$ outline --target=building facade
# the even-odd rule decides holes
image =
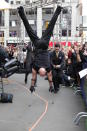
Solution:
[[[6,46],[8,44],[13,44],[17,45],[17,44],[29,42],[30,40],[25,29],[23,24],[18,14],[17,9],[20,5],[24,6],[25,12],[30,24],[35,32],[39,37],[41,37],[48,25],[52,16],[57,5],[57,4],[51,1],[47,0],[41,2],[40,0],[39,3],[35,2],[35,0],[5,0],[11,4],[12,9],[3,11],[1,11],[0,30],[0,42]],[[56,42],[57,41],[61,42],[62,41],[67,41],[65,42],[71,41],[69,42],[81,41],[81,37],[79,34],[79,32],[76,27],[81,23],[81,16],[80,11],[78,7],[79,1],[77,0],[59,0],[58,3],[60,5],[66,8],[66,10],[62,12],[57,21],[54,29],[53,34],[50,41]],[[47,5],[45,5],[45,2],[49,4]],[[45,6],[41,6],[42,5],[43,5]]]

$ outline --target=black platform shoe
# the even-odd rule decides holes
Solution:
[[[58,89],[54,89],[54,93],[56,94],[59,90],[59,87]]]
[[[30,90],[32,94],[35,90],[34,86],[31,86],[30,89]]]
[[[54,90],[53,86],[50,86],[49,91],[50,92],[54,92]]]

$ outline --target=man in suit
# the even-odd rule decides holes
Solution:
[[[62,9],[62,7],[58,6],[57,6],[56,10],[48,26],[48,27],[45,31],[41,38],[40,38],[35,34],[30,25],[25,15],[23,7],[19,7],[18,10],[18,12],[23,22],[29,37],[30,37],[31,40],[36,49],[34,61],[32,71],[32,78],[30,90],[31,92],[35,91],[35,88],[34,87],[37,75],[38,72],[40,75],[41,76],[45,76],[47,73],[50,89],[49,87],[49,91],[51,91],[52,93],[53,89],[52,80],[52,76],[50,64],[50,60],[48,51],[48,47],[50,39],[51,36],[55,25],[57,19]]]
[[[53,78],[54,91],[56,94],[59,89],[59,85],[62,81],[63,72],[64,62],[65,62],[64,53],[61,51],[60,46],[58,43],[56,44],[55,45],[55,49],[52,54],[51,57],[52,70]]]

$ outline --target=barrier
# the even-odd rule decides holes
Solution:
[[[86,75],[81,78],[80,89],[82,96],[83,99],[86,107],[87,109],[87,76]],[[86,118],[87,119],[87,112],[80,112],[75,116],[74,121],[74,122],[77,126],[79,123],[81,118]],[[85,121],[87,122],[87,120]],[[85,71],[86,71],[86,70],[85,69]],[[84,73],[84,72],[83,71],[83,73]],[[87,124],[86,123],[86,125],[87,125]],[[86,126],[86,128],[87,128],[87,127]]]

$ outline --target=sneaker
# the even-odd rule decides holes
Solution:
[[[30,89],[30,90],[32,94],[35,90],[34,86],[31,86]]]

